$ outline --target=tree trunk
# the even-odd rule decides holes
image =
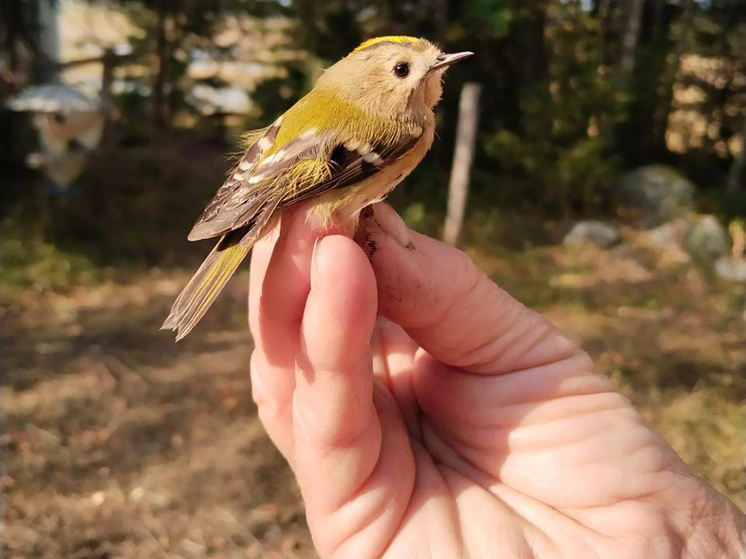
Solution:
[[[746,168],[746,124],[745,122],[741,135],[741,152],[736,158],[731,166],[728,176],[726,191],[728,195],[734,195],[740,192],[743,188],[742,180],[743,180],[744,171]]]
[[[35,33],[28,33],[28,26],[27,22],[30,18],[29,11],[35,11],[27,7],[23,0],[6,0],[0,3],[0,38],[2,38],[2,50],[5,60],[5,67],[0,66],[0,75],[11,90],[15,87],[19,88],[26,84],[18,82],[26,81],[20,78],[21,68],[20,51],[22,46],[34,51],[33,46],[37,43]]]
[[[100,99],[101,109],[108,114],[112,107],[113,93],[112,93],[114,77],[114,71],[117,60],[114,51],[110,48],[106,48],[102,58],[102,81]]]
[[[99,145],[99,150],[103,150],[111,146],[112,140],[112,128],[113,94],[114,71],[117,64],[117,57],[112,48],[106,48],[102,60],[102,80],[100,96],[100,109],[104,116],[104,127],[101,139]]]
[[[532,10],[530,15],[518,35],[522,54],[521,61],[524,83],[543,83],[547,78],[549,67],[549,58],[545,32],[547,20],[547,4],[543,2]]]
[[[654,8],[653,23],[654,30],[653,34],[656,40],[660,40],[666,31],[665,12],[667,0],[655,0]]]
[[[598,34],[602,59],[605,63],[609,61],[609,57],[610,30],[612,26],[612,17],[614,9],[612,0],[596,0],[594,3],[594,15],[598,23]]]
[[[55,80],[57,76],[57,64],[59,60],[59,40],[58,9],[57,2],[53,0],[37,0],[38,28],[38,55],[36,59],[36,65],[34,79],[37,84]]]
[[[627,11],[627,15],[622,36],[622,44],[620,58],[620,67],[625,81],[628,81],[634,69],[635,63],[635,56],[640,36],[643,11],[645,0],[628,0]]]
[[[166,129],[165,87],[167,67],[168,51],[166,32],[166,23],[167,17],[165,1],[161,0],[157,6],[157,13],[156,36],[153,88],[152,97],[154,119],[157,127],[160,129]]]
[[[474,83],[466,83],[462,89],[459,107],[459,116],[455,149],[449,189],[447,213],[444,230],[444,241],[452,245],[457,245],[461,233],[464,217],[469,185],[469,177],[474,158],[479,112],[479,98],[481,90],[481,85]]]

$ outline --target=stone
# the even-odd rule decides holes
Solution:
[[[715,269],[718,275],[725,280],[746,283],[746,260],[737,260],[727,256],[723,256],[716,261],[715,265]]]
[[[640,227],[649,228],[667,222],[680,215],[690,208],[695,190],[694,184],[688,179],[673,168],[663,165],[649,165],[632,171],[622,176],[618,181],[614,192],[615,204],[620,217],[628,219]]]
[[[678,218],[652,229],[642,232],[639,238],[642,242],[642,244],[655,249],[658,256],[657,266],[661,269],[666,269],[691,262],[691,257],[685,249],[686,239],[691,229],[691,224],[686,220],[682,218]]]
[[[689,253],[696,257],[714,260],[729,253],[730,237],[725,229],[713,215],[704,215],[694,225],[689,232],[686,239],[686,248]]]
[[[563,244],[568,247],[580,247],[585,245],[592,244],[602,248],[608,248],[619,242],[620,238],[620,234],[617,228],[605,222],[595,220],[579,221],[573,225],[563,239]]]
[[[649,244],[661,249],[668,250],[683,250],[687,238],[691,230],[691,226],[686,220],[679,218],[666,223],[642,233],[643,239]]]

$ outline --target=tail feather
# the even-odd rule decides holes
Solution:
[[[183,339],[196,325],[209,308],[252,248],[253,242],[245,242],[250,233],[242,238],[229,234],[223,237],[208,256],[174,303],[168,316],[161,329],[168,329],[177,331],[176,341]]]
[[[176,342],[182,339],[192,330],[207,311],[253,246],[272,226],[275,221],[275,213],[283,196],[276,195],[268,200],[261,211],[245,225],[227,233],[223,236],[175,301],[168,317],[160,329],[177,330]]]

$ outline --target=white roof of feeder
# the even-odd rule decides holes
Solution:
[[[96,112],[100,110],[100,104],[69,86],[59,83],[51,83],[27,88],[11,99],[8,103],[10,109],[16,111],[27,111],[41,113]]]

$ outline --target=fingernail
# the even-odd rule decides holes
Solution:
[[[312,253],[311,264],[311,268],[310,279],[311,289],[315,288],[314,287],[315,279],[318,273],[317,268],[317,253],[319,246],[320,242],[324,237],[317,237],[314,242]]]
[[[408,247],[412,246],[412,241],[409,228],[399,215],[388,204],[379,203],[374,206],[375,217],[375,221],[382,230],[399,244],[404,247]]]

